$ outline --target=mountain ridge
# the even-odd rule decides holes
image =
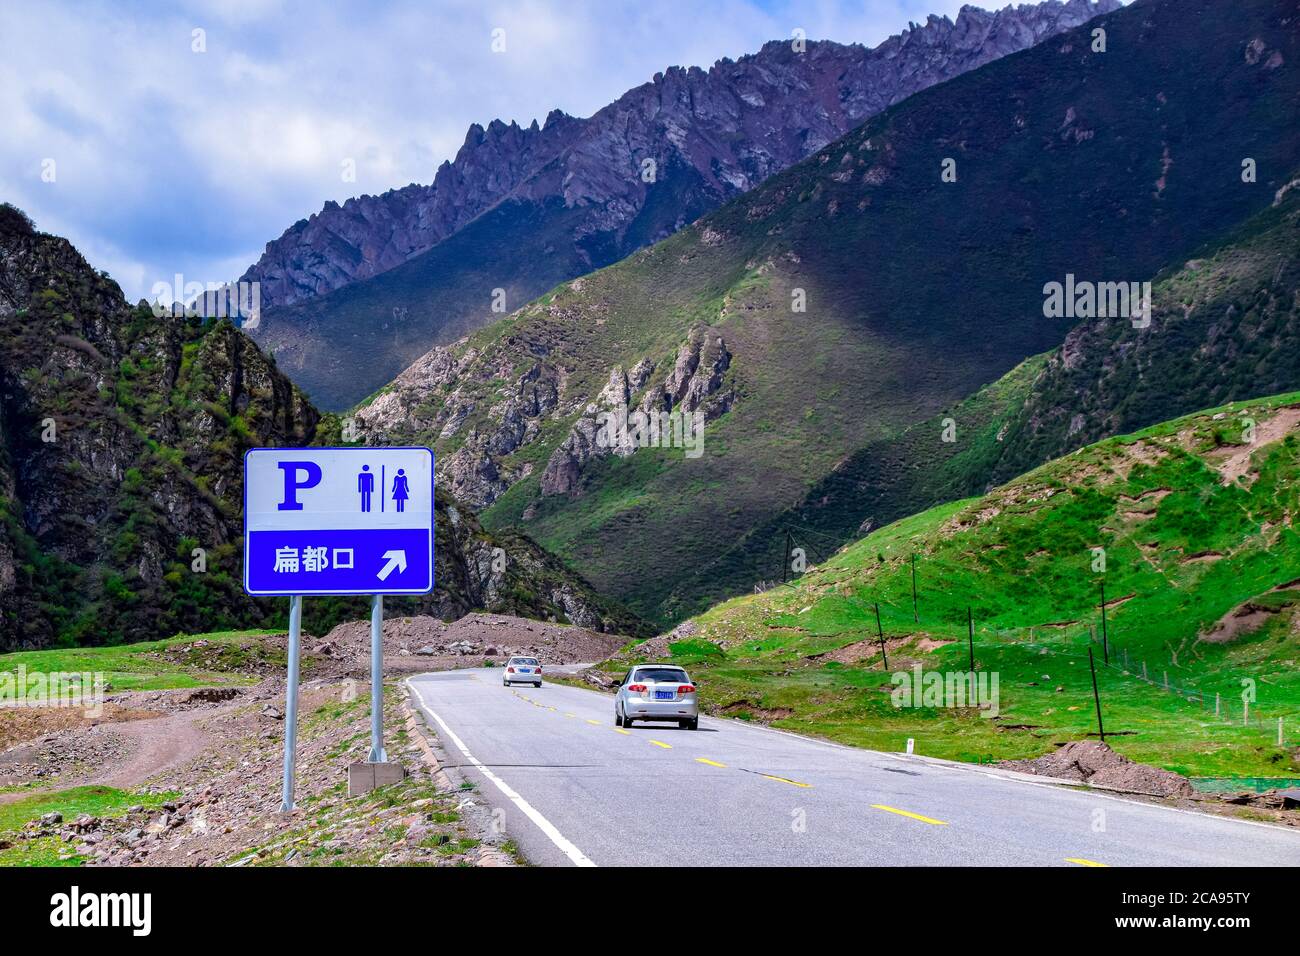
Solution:
[[[1057,349],[1028,359],[1006,375],[931,419],[863,447],[814,485],[798,504],[776,515],[718,554],[700,573],[709,575],[709,585],[683,601],[683,608],[699,611],[754,581],[782,581],[786,534],[814,564],[866,532],[913,514],[927,502],[958,500],[982,493],[1086,445],[1229,402],[1300,389],[1300,309],[1292,290],[1300,286],[1300,196],[1291,193],[1153,282],[1150,324],[1143,328],[1102,318],[1075,324]],[[952,441],[940,441],[949,425]]]
[[[553,111],[543,125],[473,124],[455,161],[441,166],[432,184],[334,203],[274,241],[241,280],[259,283],[264,317],[252,334],[323,407],[337,410],[365,397],[437,342],[448,342],[492,318],[503,297],[506,311],[563,281],[610,264],[667,235],[816,150],[879,111],[919,91],[1118,7],[1118,0],[1051,1],[990,12],[965,6],[954,21],[933,16],[872,48],[814,40],[798,53],[789,41],[774,41],[738,60],[721,59],[710,69],[671,67],[583,120]],[[347,365],[337,359],[342,348],[350,348]]]

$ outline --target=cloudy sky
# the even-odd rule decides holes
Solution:
[[[54,0],[38,3],[3,3],[0,16],[0,198],[26,209],[41,230],[70,237],[95,267],[109,271],[133,301],[176,273],[203,283],[234,279],[287,227],[326,202],[431,179],[439,163],[455,155],[471,122],[543,120],[552,108],[585,117],[670,64],[708,66],[722,56],[738,57],[801,27],[811,37],[872,45],[932,12],[955,17],[962,0],[442,0],[336,3],[271,0],[184,0],[165,2]],[[505,53],[492,52],[493,30],[504,30]],[[356,182],[343,181],[343,162],[355,160]]]

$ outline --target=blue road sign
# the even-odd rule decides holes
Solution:
[[[256,448],[246,452],[244,475],[244,587],[252,595],[338,595],[423,594],[434,589],[434,453],[423,447],[381,448],[350,447],[346,448]]]

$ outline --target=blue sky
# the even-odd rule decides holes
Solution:
[[[955,17],[961,0],[449,0],[414,2],[301,3],[288,0],[184,0],[169,3],[56,1],[0,4],[0,199],[25,208],[42,230],[70,237],[95,267],[108,270],[133,302],[176,273],[203,283],[234,279],[287,227],[326,202],[431,179],[439,163],[455,155],[471,122],[543,120],[553,107],[584,117],[670,64],[708,66],[723,56],[737,57],[801,27],[811,37],[872,45],[931,13]],[[341,170],[344,159],[355,160],[356,182],[344,182]],[[505,53],[491,50],[493,29],[505,30]],[[204,52],[195,52],[195,30],[203,30]]]

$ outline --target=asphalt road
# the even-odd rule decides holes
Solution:
[[[703,718],[696,732],[665,724],[637,724],[628,732],[613,726],[613,697],[562,685],[502,688],[499,668],[423,674],[409,679],[413,698],[436,731],[448,762],[477,784],[480,797],[503,812],[504,828],[530,862],[546,865],[655,866],[688,865],[958,865],[1117,866],[1300,865],[1300,832],[1151,805],[978,768],[834,745],[732,720]]]

